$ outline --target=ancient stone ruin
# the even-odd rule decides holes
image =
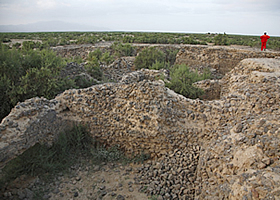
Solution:
[[[88,88],[67,90],[52,100],[37,97],[18,103],[8,116],[2,120],[0,127],[0,159],[2,167],[10,160],[38,142],[45,142],[51,144],[57,134],[77,122],[89,125],[92,136],[109,145],[120,145],[128,155],[147,153],[151,154],[151,160],[138,169],[138,184],[148,185],[147,194],[152,195],[160,195],[165,199],[280,199],[280,193],[280,58],[280,53],[252,51],[227,47],[216,47],[194,46],[189,45],[181,47],[175,63],[184,63],[201,70],[206,67],[211,67],[213,72],[220,80],[208,80],[198,83],[197,86],[204,88],[207,92],[204,100],[198,99],[189,99],[165,87],[164,82],[155,78],[162,74],[168,75],[167,71],[142,70],[125,74],[121,78],[117,75],[118,82],[96,85]],[[118,65],[127,72],[129,64]],[[127,63],[131,62],[123,58],[120,62]]]

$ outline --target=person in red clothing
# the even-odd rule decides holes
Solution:
[[[263,51],[265,51],[266,47],[266,43],[267,41],[270,37],[271,36],[268,36],[266,32],[263,33],[265,34],[260,37],[261,41],[261,51],[265,50]]]

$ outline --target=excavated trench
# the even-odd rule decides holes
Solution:
[[[214,75],[219,78],[224,77],[219,80],[207,80],[197,83],[197,86],[204,89],[206,93],[202,100],[191,100],[177,94],[165,87],[163,82],[154,80],[159,71],[143,70],[124,75],[132,69],[133,59],[122,58],[118,62],[118,73],[115,77],[123,76],[119,83],[108,83],[78,90],[68,90],[50,101],[43,98],[34,98],[18,104],[7,117],[3,119],[0,127],[1,133],[0,146],[2,167],[8,161],[40,141],[51,143],[57,133],[69,126],[69,122],[89,123],[92,136],[109,145],[121,145],[128,155],[134,155],[143,152],[150,154],[152,159],[138,168],[135,182],[146,187],[145,192],[149,195],[154,195],[166,199],[234,199],[247,198],[257,193],[261,197],[276,196],[278,191],[276,186],[280,186],[278,182],[274,182],[275,187],[263,192],[263,186],[248,182],[240,182],[244,166],[250,169],[248,173],[252,181],[263,176],[259,173],[253,177],[252,173],[262,169],[262,174],[275,175],[266,170],[267,166],[273,167],[280,162],[276,159],[279,153],[266,153],[267,149],[273,149],[270,144],[262,143],[263,150],[259,152],[250,166],[240,164],[234,159],[238,149],[257,148],[258,141],[268,137],[279,145],[279,138],[276,133],[280,130],[279,121],[276,120],[279,112],[275,107],[279,101],[279,77],[268,81],[264,87],[262,83],[262,75],[251,72],[258,71],[274,74],[278,71],[280,52],[261,52],[225,47],[188,46],[181,47],[176,59],[178,65],[184,63],[195,69],[211,68]],[[82,48],[58,52],[65,56],[88,51],[87,46]],[[257,124],[261,130],[266,123],[266,132],[252,137],[248,135],[255,132]],[[269,95],[254,98],[265,90]],[[256,59],[241,61],[247,58],[266,58],[265,61]],[[257,123],[264,118],[265,122],[260,125]],[[255,87],[251,87],[250,82],[255,82]],[[266,135],[269,129],[273,134]],[[263,183],[267,188],[270,183]],[[110,65],[106,71],[110,71]],[[270,66],[276,66],[273,70]],[[272,100],[276,105],[271,104]],[[261,163],[266,163],[264,167]]]

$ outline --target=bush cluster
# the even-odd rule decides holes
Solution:
[[[165,61],[165,54],[160,50],[154,47],[149,47],[151,48],[146,48],[142,51],[139,54],[136,58],[134,63],[136,67],[136,69],[148,68],[153,67],[151,66],[157,62],[162,63],[166,62]]]
[[[10,50],[7,46],[0,43],[0,101],[1,105],[0,110],[0,119],[4,118],[17,103],[33,97],[40,96],[38,97],[44,96],[45,98],[52,99],[58,94],[69,88],[73,88],[88,87],[94,83],[88,81],[81,77],[77,77],[76,79],[71,79],[68,77],[63,77],[60,75],[62,70],[66,67],[66,61],[62,58],[56,55],[53,51],[48,49],[38,50],[33,50],[32,43],[25,43],[25,47],[21,49],[11,48]],[[102,80],[102,73],[98,64],[94,57],[89,57],[89,62],[85,67],[90,75],[97,80]],[[107,56],[109,54],[103,54],[100,59],[105,62],[111,62],[112,58]]]
[[[0,111],[0,119],[4,118],[17,103],[36,96],[44,96],[45,98],[52,99],[59,93],[70,88],[76,88],[87,87],[95,83],[81,76],[78,76],[72,79],[60,76],[61,72],[66,67],[66,61],[80,63],[85,61],[80,57],[76,57],[73,59],[64,59],[58,56],[51,49],[41,49],[37,48],[37,43],[30,41],[24,41],[21,48],[15,48],[17,47],[9,48],[7,45],[0,43],[0,90],[1,94],[0,99],[1,106]],[[113,54],[109,51],[103,52],[99,49],[93,52],[89,53],[84,66],[88,74],[96,80],[103,81],[103,74],[100,68],[100,64],[105,64],[107,65],[113,62],[117,55],[120,56],[129,56],[135,52],[134,48],[129,44],[122,44],[118,43],[113,46]]]
[[[0,101],[1,105],[0,114],[1,119],[8,114],[11,109],[17,103],[36,96],[43,96],[47,98],[53,98],[57,94],[70,87],[74,87],[74,82],[66,78],[62,78],[58,75],[65,64],[62,58],[57,56],[54,52],[47,50],[38,51],[25,49],[26,50],[9,49],[4,45],[0,45],[0,93],[1,91]]]
[[[189,98],[197,98],[201,96],[204,92],[203,90],[195,87],[193,85],[195,82],[211,78],[211,74],[209,70],[205,70],[203,74],[200,74],[196,71],[192,71],[188,66],[184,65],[173,65],[175,61],[176,55],[178,52],[178,50],[168,50],[164,52],[154,47],[144,49],[136,58],[135,61],[135,65],[137,69],[145,68],[158,70],[161,69],[166,69],[170,71],[170,81],[166,83],[166,86],[178,93],[183,95]]]
[[[108,65],[114,61],[114,57],[111,55],[109,51],[104,52],[104,53],[99,49],[89,53],[86,59],[85,69],[86,69],[88,74],[89,74],[94,78],[100,81],[104,80],[103,79],[103,74],[101,69],[100,66],[101,63]]]
[[[146,48],[139,53],[136,57],[135,62],[136,69],[140,69],[144,68],[149,69],[156,69],[158,70],[164,68],[168,68],[168,67],[173,65],[176,59],[176,54],[177,56],[178,50],[176,49],[167,49],[165,52],[155,47],[148,47],[150,48]]]
[[[132,56],[134,56],[136,53],[136,51],[134,47],[130,44],[126,43],[124,44],[119,42],[115,42],[112,46],[111,48],[113,49],[115,57]]]
[[[184,64],[180,65],[174,65],[170,72],[170,78],[171,78],[170,82],[166,82],[166,86],[178,93],[181,94],[186,97],[194,99],[200,97],[204,92],[202,89],[194,87],[193,84],[195,82],[211,78],[211,73],[207,70],[205,70],[203,74],[200,74],[196,71],[191,71],[189,67]]]
[[[226,34],[218,34],[218,35],[214,37],[214,41],[215,45],[228,45],[229,43],[228,44],[228,39]]]

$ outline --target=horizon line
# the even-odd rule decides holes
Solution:
[[[54,32],[58,33],[69,32],[133,32],[138,32],[157,33],[176,33],[195,34],[221,34],[232,35],[259,36],[263,34],[255,34],[249,33],[251,34],[243,33],[239,33],[221,32],[214,32],[208,31],[204,32],[188,31],[172,31],[154,30],[48,30],[30,31],[6,31],[0,30],[0,33],[49,33]],[[280,35],[271,35],[269,36],[276,37],[280,37]]]

